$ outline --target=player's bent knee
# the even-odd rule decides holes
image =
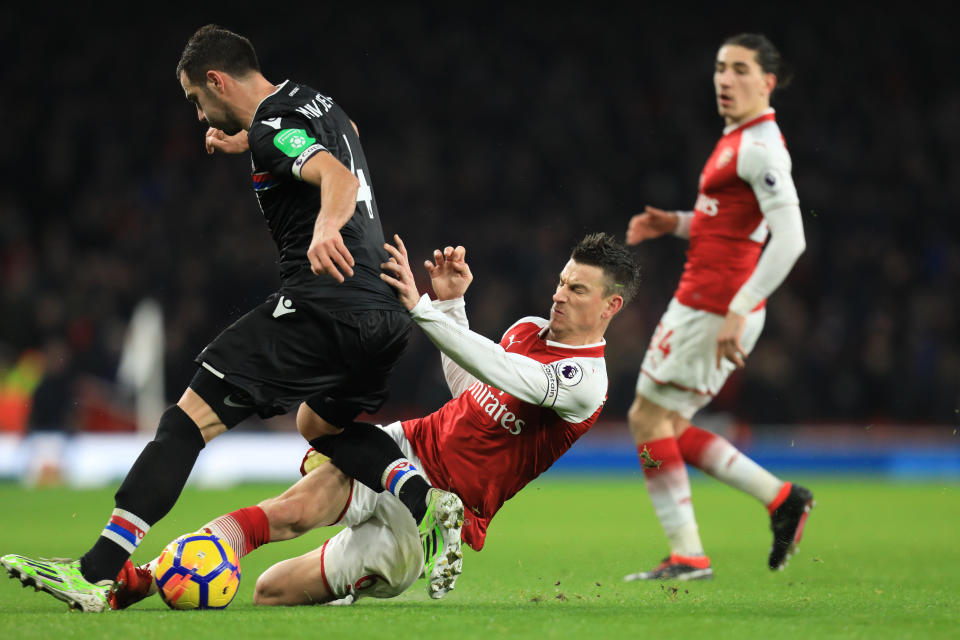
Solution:
[[[283,599],[283,592],[282,587],[279,582],[269,578],[269,571],[263,574],[257,579],[253,599],[254,605],[267,606],[277,606],[287,604]]]
[[[628,424],[636,442],[640,443],[655,439],[673,436],[673,421],[671,417],[671,411],[655,403],[638,393],[628,411]]]
[[[296,420],[298,431],[308,442],[317,438],[325,436],[336,435],[342,432],[342,428],[336,427],[332,425],[321,417],[309,407],[306,403],[302,403],[298,410]]]
[[[280,562],[268,568],[257,580],[254,590],[254,604],[266,606],[287,606],[321,604],[331,601],[333,597],[325,586],[320,561],[320,550],[316,550],[296,558],[291,558]]]

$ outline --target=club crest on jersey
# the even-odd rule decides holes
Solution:
[[[727,165],[732,159],[734,155],[734,150],[729,147],[725,147],[720,153],[716,162],[717,169],[721,169]]]
[[[583,371],[580,365],[572,360],[566,360],[556,363],[554,366],[561,384],[568,387],[574,386],[582,380],[583,376]]]

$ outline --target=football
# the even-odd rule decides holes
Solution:
[[[183,535],[169,543],[160,555],[154,573],[159,595],[170,608],[179,610],[200,609],[222,609],[229,605],[236,594],[241,576],[239,563],[235,552],[225,540],[204,531]]]

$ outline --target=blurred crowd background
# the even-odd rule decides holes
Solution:
[[[415,259],[447,244],[464,244],[476,279],[467,297],[472,327],[495,340],[520,315],[547,315],[556,276],[576,240],[598,229],[623,237],[629,217],[647,204],[669,209],[692,209],[700,170],[724,126],[713,106],[712,61],[723,38],[744,31],[764,31],[794,67],[794,82],[773,99],[791,153],[809,247],[786,282],[770,299],[767,326],[755,352],[710,408],[748,424],[957,424],[960,405],[960,262],[957,208],[960,197],[960,86],[948,70],[957,53],[952,25],[932,15],[853,10],[776,16],[771,8],[693,14],[678,8],[620,14],[598,10],[573,14],[513,7],[452,16],[437,7],[397,4],[382,12],[345,6],[300,15],[293,9],[218,15],[198,9],[185,16],[92,19],[84,12],[47,17],[7,14],[0,22],[3,88],[0,106],[4,143],[0,148],[0,429],[129,429],[131,402],[115,385],[121,348],[132,310],[145,297],[159,301],[165,317],[166,397],[174,403],[194,372],[194,356],[222,329],[277,288],[276,252],[251,191],[248,157],[209,157],[202,151],[203,132],[173,73],[184,43],[197,27],[212,21],[251,37],[267,79],[306,83],[336,99],[359,125],[386,234],[401,233]],[[632,399],[638,367],[655,324],[671,297],[684,262],[685,242],[671,236],[636,248],[645,276],[640,294],[608,331],[609,398],[604,418],[621,421]],[[431,411],[447,398],[436,351],[418,332],[395,377],[385,414],[405,418]]]

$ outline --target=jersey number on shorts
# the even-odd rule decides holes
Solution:
[[[664,334],[662,323],[659,323],[651,340],[648,351],[660,350],[661,354],[661,360],[665,359],[671,352],[671,347],[669,342],[675,330],[671,329]]]
[[[368,575],[362,577],[352,586],[352,590],[355,592],[361,591],[369,588],[375,585],[380,578],[378,575]]]

